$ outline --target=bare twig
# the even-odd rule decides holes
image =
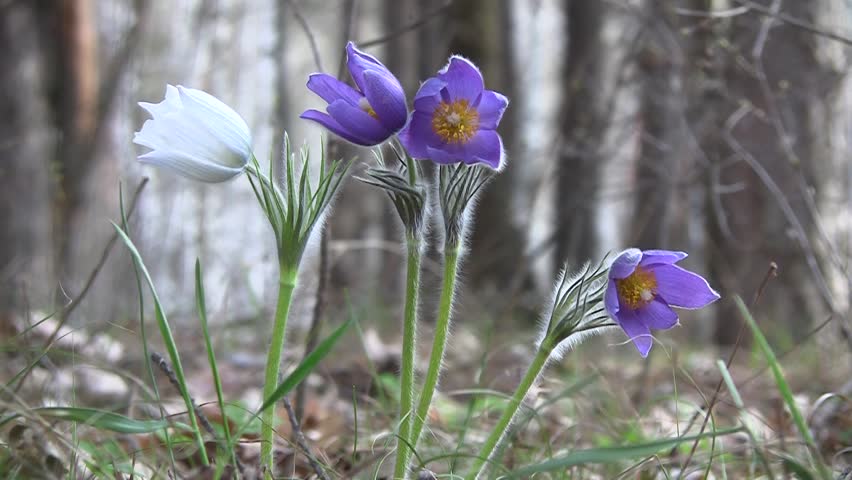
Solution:
[[[752,107],[742,106],[730,116],[725,125],[723,136],[727,143],[736,153],[754,172],[772,195],[791,227],[795,232],[795,238],[802,250],[807,264],[813,275],[818,290],[831,311],[837,313],[836,304],[823,274],[806,229],[796,214],[789,200],[770,174],[752,154],[739,143],[732,133],[735,126],[750,111]]]
[[[175,374],[169,363],[163,356],[156,352],[150,352],[150,360],[156,364],[176,390],[181,393],[181,387]],[[211,423],[189,392],[187,392],[193,409],[202,427],[212,436],[216,437],[216,433]],[[240,472],[244,472],[244,467],[241,461],[235,455],[234,458],[236,462],[236,467]],[[226,417],[223,421],[228,421]]]
[[[301,430],[299,421],[288,398],[285,396],[282,401],[287,412],[291,424],[293,436],[296,443],[303,451],[311,466],[319,478],[323,480],[330,480],[323,468],[311,451],[311,449],[302,431]]]
[[[292,9],[293,15],[296,20],[302,28],[306,35],[308,40],[315,65],[318,71],[323,71],[321,57],[316,39],[310,26],[305,18],[302,14],[299,8],[293,0],[286,0]]]
[[[744,6],[739,7],[720,10],[699,10],[677,7],[672,10],[678,15],[689,17],[714,18],[726,18],[733,17],[747,13],[750,9]]]
[[[65,320],[77,307],[90,289],[99,273],[102,269],[106,262],[112,249],[118,238],[118,233],[115,232],[107,243],[99,260],[85,282],[83,287],[78,295],[70,302],[66,305],[60,313],[62,318],[55,331],[48,340],[47,344],[55,337]],[[140,181],[134,193],[128,208],[127,214],[128,220],[132,217],[137,205],[137,200],[150,179],[143,177]]]
[[[382,44],[390,41],[404,34],[421,28],[435,18],[443,14],[451,7],[453,0],[447,0],[444,4],[426,13],[416,20],[406,25],[379,37],[359,43],[359,47],[365,48]]]
[[[150,360],[157,365],[173,386],[179,393],[183,393],[181,386],[173,370],[168,362],[163,356],[156,352],[150,352]],[[215,436],[215,431],[206,416],[201,410],[189,392],[187,392],[193,409],[199,420],[199,422],[208,433]]]
[[[852,46],[852,38],[830,31],[820,28],[813,24],[782,12],[775,11],[771,8],[749,0],[733,0],[737,3],[751,10],[805,31]]]

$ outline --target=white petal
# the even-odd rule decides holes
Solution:
[[[245,121],[238,114],[225,104],[211,95],[199,90],[179,86],[178,90],[180,93],[182,102],[187,111],[192,112],[196,111],[201,112],[206,124],[219,134],[219,138],[228,143],[237,151],[244,149],[251,145],[251,136],[249,128]]]
[[[199,147],[212,149],[207,155],[216,155],[218,163],[231,167],[245,167],[250,157],[250,137],[245,137],[222,117],[211,111],[196,104],[190,99],[185,102],[185,107],[181,112],[182,117],[179,128],[186,130],[191,130],[193,138],[205,138],[204,145]]]
[[[225,167],[220,165],[213,164],[187,154],[176,151],[162,150],[156,150],[138,157],[141,162],[150,164],[161,167],[167,168],[181,175],[190,179],[210,183],[217,183],[226,181],[241,173],[243,169]]]
[[[181,109],[182,105],[179,93],[176,87],[167,84],[167,88],[165,98],[162,102],[155,104],[144,102],[139,102],[139,105],[150,113],[154,119],[171,111],[175,111]]]
[[[145,122],[141,130],[135,134],[133,142],[154,150],[139,157],[141,161],[169,168],[187,177],[208,182],[218,182],[226,180],[243,171],[251,156],[251,137],[246,123],[238,114],[216,98],[202,91],[168,85],[164,101],[157,104],[139,103],[151,113],[153,118]]]

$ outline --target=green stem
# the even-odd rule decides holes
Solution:
[[[487,468],[486,462],[493,461],[491,457],[505,435],[509,426],[516,415],[525,397],[546,364],[553,348],[545,338],[527,370],[519,385],[510,399],[497,423],[492,430],[489,436],[476,456],[471,473],[464,479],[473,480],[479,477]]]
[[[426,376],[415,415],[412,420],[412,429],[410,437],[410,442],[415,451],[425,423],[439,377],[444,355],[448,333],[453,301],[459,256],[459,245],[445,246],[443,279],[436,328]]]
[[[287,268],[282,264],[280,272],[278,298],[270,346],[267,358],[263,396],[264,401],[272,395],[278,384],[279,370],[286,330],[286,326],[293,292],[296,282],[296,269]],[[262,413],[261,434],[261,465],[267,467],[265,478],[271,478],[273,470],[273,449],[275,408],[268,408]]]
[[[393,479],[404,478],[408,461],[411,455],[409,447],[413,411],[414,379],[414,370],[416,347],[416,328],[421,256],[419,239],[411,234],[407,238],[407,246],[408,250],[407,265],[406,297],[405,304],[402,354],[401,363],[401,386],[399,420],[399,438],[397,442],[397,455]]]

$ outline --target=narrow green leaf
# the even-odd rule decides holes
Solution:
[[[99,429],[128,434],[136,434],[149,433],[168,428],[170,424],[165,420],[137,420],[115,413],[91,408],[71,407],[44,407],[31,409],[30,413],[55,420],[69,421],[83,423]],[[19,412],[0,418],[0,428],[16,418],[23,416]]]
[[[779,363],[771,347],[741,298],[737,295],[734,299],[740,312],[753,334],[755,342],[761,351],[771,370],[777,387],[787,407],[800,434],[809,448],[814,463],[822,479],[831,480],[831,475],[820,457],[818,449],[804,417],[796,404],[791,390],[784,376]]]
[[[155,315],[162,338],[169,355],[175,375],[179,385],[185,404],[197,445],[204,465],[208,465],[210,461],[207,457],[202,435],[197,420],[193,404],[187,388],[184,374],[178,350],[169,324],[156,291],[153,281],[143,262],[141,255],[133,242],[119,226],[113,223],[115,229],[130,252],[138,269],[148,285],[151,292],[155,308]]]
[[[275,390],[264,402],[256,414],[259,414],[280,400],[308,376],[320,361],[327,355],[353,322],[353,320],[349,319],[341,325],[330,335],[319,344],[296,368]]]
[[[147,330],[145,326],[145,320],[144,297],[140,272],[135,260],[133,266],[134,277],[137,291],[139,308],[139,325],[143,356],[142,359],[149,377],[156,402],[158,406],[161,420],[165,420],[166,416],[162,403],[157,382],[150,359],[148,344]],[[129,233],[129,227],[128,220],[124,204],[124,198],[121,184],[119,184],[119,198],[122,229],[125,233]],[[172,470],[176,469],[176,465],[172,439],[167,429],[163,431],[169,459]]]
[[[537,464],[525,467],[511,472],[502,478],[527,478],[536,473],[547,472],[561,470],[574,466],[586,464],[596,464],[613,463],[643,457],[652,456],[663,450],[668,450],[684,442],[689,442],[705,438],[723,436],[741,432],[742,428],[731,429],[709,432],[700,435],[676,437],[664,439],[646,443],[619,447],[597,448],[578,451]]]
[[[196,259],[195,271],[196,291],[196,297],[197,307],[206,349],[216,391],[218,404],[223,420],[222,424],[223,426],[226,447],[229,451],[226,452],[234,465],[237,465],[234,449],[229,447],[232,444],[229,423],[225,408],[223,391],[211,339],[209,332],[206,311],[206,305],[201,265],[199,259]]]
[[[793,474],[793,476],[801,480],[815,480],[815,478],[810,470],[796,459],[787,455],[781,455],[782,461],[787,471]]]

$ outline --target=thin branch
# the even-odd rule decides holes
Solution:
[[[62,318],[56,330],[48,340],[48,344],[53,339],[61,327],[67,317],[75,310],[82,300],[87,294],[94,282],[96,278],[104,266],[118,238],[118,233],[115,231],[106,245],[99,260],[88,277],[78,296],[69,302],[60,313]],[[132,217],[137,205],[137,200],[150,179],[143,177],[135,190],[129,206],[127,214],[128,220]]]
[[[811,23],[782,12],[774,12],[773,9],[749,0],[733,0],[737,3],[755,12],[780,21],[789,25],[814,34],[852,46],[852,38],[830,31],[821,28]]]
[[[182,393],[181,385],[176,376],[171,366],[165,358],[160,354],[156,352],[150,352],[150,360],[156,364],[172,385],[179,393]],[[193,409],[202,427],[209,433],[214,436],[216,435],[215,430],[207,417],[201,410],[192,396],[187,392]]]
[[[732,114],[726,122],[723,133],[723,137],[736,154],[751,168],[771,194],[787,220],[790,226],[795,232],[795,238],[803,252],[806,262],[812,273],[818,290],[831,311],[837,312],[836,304],[829,287],[823,274],[806,230],[783,191],[774,180],[771,175],[749,151],[739,143],[732,133],[736,125],[750,111],[750,107],[743,106]]]
[[[291,6],[294,17],[305,33],[308,40],[315,65],[318,71],[323,71],[321,57],[316,39],[310,26],[305,18],[301,13],[299,8],[293,0],[286,0],[289,5]]]
[[[416,20],[406,25],[379,37],[359,43],[359,48],[366,48],[382,44],[390,41],[409,32],[419,29],[435,18],[445,13],[452,6],[453,0],[447,0],[443,5],[432,10],[426,13]]]
[[[298,446],[302,449],[304,454],[307,458],[311,466],[319,478],[323,480],[330,480],[323,468],[311,451],[311,449],[300,427],[300,425],[289,399],[285,396],[282,400],[285,408],[288,414],[288,417],[291,424],[293,436]]]

